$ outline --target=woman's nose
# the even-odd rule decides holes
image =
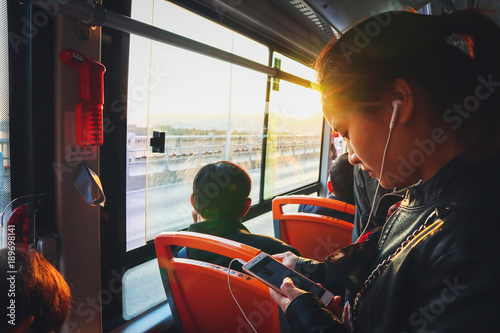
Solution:
[[[350,140],[346,140],[346,141],[348,145],[348,159],[349,163],[353,165],[360,164],[361,162],[357,156],[357,155],[350,142]]]

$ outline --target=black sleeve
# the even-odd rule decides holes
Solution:
[[[319,283],[323,283],[325,279],[325,274],[326,264],[321,262],[316,261],[311,259],[307,259],[299,256],[295,265],[294,269],[298,272],[312,280]]]
[[[289,306],[286,312],[286,316],[294,333],[304,333],[308,332],[315,333],[347,333],[347,330],[339,319],[330,311],[326,308],[316,295],[309,293],[305,293],[292,301]]]
[[[345,285],[341,283],[338,277],[328,268],[327,264],[313,260],[299,257],[297,261],[294,269],[298,272],[315,282],[321,283],[324,288],[332,292],[335,296],[341,296],[343,300],[346,292]]]

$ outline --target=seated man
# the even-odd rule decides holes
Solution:
[[[328,198],[339,200],[353,205],[355,204],[354,193],[353,164],[352,166],[348,160],[348,154],[344,153],[334,160],[329,172],[328,189],[330,193],[327,197]],[[299,205],[298,212],[310,213],[324,215],[340,219],[349,222],[354,222],[354,216],[351,214],[323,207],[311,205]]]
[[[23,332],[51,333],[60,331],[70,312],[71,304],[70,289],[62,276],[42,255],[31,249],[17,247],[0,249],[0,282],[1,304],[4,314],[0,323],[0,332],[18,333]]]
[[[189,226],[188,231],[198,232],[222,237],[252,246],[270,254],[274,254],[289,251],[298,254],[296,249],[278,239],[265,235],[251,234],[241,221],[248,211],[251,204],[250,192],[251,188],[251,179],[247,172],[237,165],[226,161],[222,161],[206,165],[199,170],[193,182],[193,192],[191,196],[191,202],[195,210],[193,217],[195,221]],[[187,258],[205,261],[227,267],[230,261],[227,257],[196,249],[187,248]]]

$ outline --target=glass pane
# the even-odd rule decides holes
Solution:
[[[10,150],[9,127],[9,78],[8,55],[8,32],[7,9],[7,1],[0,0],[0,213],[3,212],[8,203],[11,201],[10,176]],[[6,247],[6,233],[4,229],[0,227],[0,248]]]
[[[268,212],[260,215],[254,218],[245,221],[245,225],[251,233],[255,234],[259,234],[271,236],[275,236],[274,224],[272,223],[273,219],[273,215],[272,210]],[[298,204],[288,204],[282,206],[283,212],[286,213],[293,213],[298,211]],[[316,196],[316,193],[314,193],[309,196]]]
[[[268,65],[268,54],[262,57],[261,46],[256,48],[256,42],[244,36],[237,34],[230,30],[212,21],[203,18],[195,14],[167,1],[141,0],[134,0],[132,3],[132,17],[142,22],[153,25],[168,31],[231,53],[232,53],[265,65]]]
[[[174,47],[131,36],[128,106],[128,166],[127,189],[127,251],[143,245],[161,231],[182,229],[190,225],[192,208],[190,201],[192,181],[199,168],[207,163],[222,160],[230,160],[240,165],[249,172],[253,182],[251,197],[257,202],[260,183],[260,166],[265,105],[266,75]],[[162,22],[178,22],[177,33],[181,33],[183,27],[189,28],[187,34],[193,29],[179,18],[180,14],[194,17],[200,22],[208,23],[215,29],[213,34],[220,46],[223,41],[232,47],[229,51],[239,49],[243,56],[259,58],[261,62],[267,61],[269,50],[262,45],[227,30],[220,34],[221,27],[176,6],[161,1],[155,3],[155,16],[159,7],[166,5],[169,10],[162,14]],[[149,143],[155,132],[165,132],[164,152],[154,153]]]
[[[122,286],[123,284],[123,318],[129,320],[133,318],[160,303],[166,300],[166,297],[158,265],[157,259],[153,259],[145,263],[132,268],[126,271],[123,277]]]
[[[287,82],[274,80],[270,99],[266,163],[264,198],[266,199],[317,181],[319,176],[320,156],[323,122],[319,92]],[[281,70],[291,72],[310,80],[314,78],[313,70],[277,53],[274,54],[275,64],[281,62]]]

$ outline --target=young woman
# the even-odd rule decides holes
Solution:
[[[295,332],[489,332],[496,322],[495,317],[500,309],[499,294],[494,273],[500,271],[500,262],[498,246],[499,219],[495,205],[500,201],[499,191],[500,177],[496,175],[500,146],[500,28],[484,15],[474,10],[462,10],[448,15],[430,16],[407,12],[392,12],[380,14],[358,23],[339,38],[331,41],[319,56],[316,66],[322,93],[324,115],[332,127],[346,139],[349,149],[349,162],[359,165],[386,188],[404,188],[393,195],[383,196],[374,215],[378,217],[365,230],[358,242],[328,257],[323,264],[286,254],[279,256],[285,263],[333,290],[347,290],[344,311],[331,312],[312,295],[294,287],[291,281],[285,280],[281,288],[287,297],[272,291],[272,296],[285,312]],[[388,208],[398,200],[399,204],[386,219]]]

